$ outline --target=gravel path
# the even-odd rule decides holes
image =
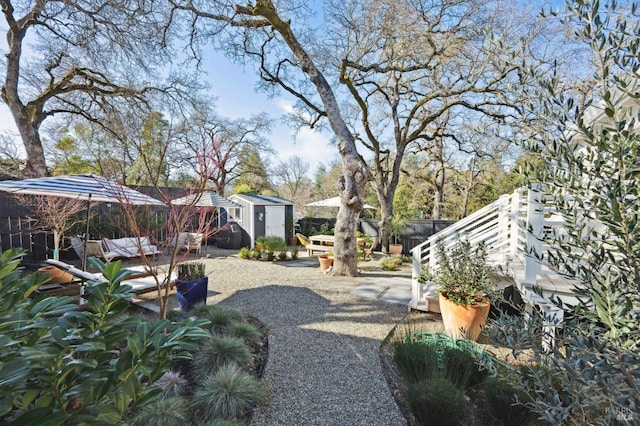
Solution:
[[[272,263],[243,260],[235,257],[236,251],[217,251],[213,257],[206,260],[210,295],[208,302],[235,309],[257,317],[269,327],[269,358],[264,378],[271,391],[271,399],[254,414],[253,423],[260,425],[406,425],[405,420],[396,404],[384,378],[379,357],[380,344],[396,323],[406,315],[406,307],[362,298],[351,294],[352,289],[363,283],[374,283],[377,277],[390,275],[373,266],[378,262],[363,262],[360,276],[356,278],[323,276],[318,266],[294,267],[294,261]],[[402,275],[411,274],[405,266]],[[303,256],[300,261],[310,261]]]

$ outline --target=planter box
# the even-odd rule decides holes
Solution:
[[[177,291],[178,301],[179,307],[181,311],[188,311],[192,309],[192,307],[201,302],[206,303],[208,284],[208,277],[204,277],[196,280],[188,281],[176,280],[175,283]]]

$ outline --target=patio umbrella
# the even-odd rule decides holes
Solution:
[[[134,205],[163,205],[162,202],[132,189],[94,174],[81,174],[77,175],[59,176],[27,179],[14,181],[0,181],[0,190],[16,194],[37,195],[51,196],[87,200],[87,208],[86,231],[84,242],[88,239],[89,229],[89,212],[92,201],[124,203]],[[86,267],[86,247],[85,247],[82,266],[83,271]]]
[[[340,197],[338,196],[305,204],[305,206],[314,207],[340,207],[341,203],[340,202]],[[364,204],[362,208],[369,209],[376,209],[376,207],[368,204]]]
[[[239,208],[243,206],[234,202],[233,201],[219,195],[215,192],[211,191],[203,191],[205,192],[196,193],[183,197],[177,198],[170,201],[171,204],[180,205],[186,205],[193,204],[199,207],[211,207],[234,208]]]
[[[170,203],[176,205],[193,205],[197,207],[221,207],[226,209],[233,208],[242,208],[242,205],[217,194],[215,191],[204,191],[203,192],[195,193],[182,197],[171,200]],[[220,216],[218,213],[218,228],[220,228]],[[208,247],[208,237],[205,241],[206,250]]]

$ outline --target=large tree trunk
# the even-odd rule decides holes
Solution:
[[[13,10],[12,6],[3,3],[3,11],[9,25],[7,40],[9,50],[6,56],[6,69],[5,80],[2,87],[2,98],[11,112],[23,142],[25,148],[27,159],[23,173],[27,177],[42,177],[47,176],[47,171],[44,153],[39,133],[39,127],[43,120],[42,109],[38,110],[34,105],[24,105],[20,99],[18,89],[20,70],[20,62],[22,50],[22,43],[29,20],[24,20],[15,21],[12,16]],[[44,3],[34,8],[33,16],[37,16]]]
[[[18,107],[14,109],[8,104],[17,125],[26,153],[26,162],[22,173],[24,177],[32,178],[33,177],[44,177],[48,175],[43,147],[39,133],[39,128],[28,121],[28,119],[22,111],[14,112],[15,109],[23,109]]]
[[[436,170],[434,182],[435,191],[434,198],[434,204],[432,214],[432,220],[441,219],[442,209],[444,201],[445,170],[443,144],[442,137],[436,137],[434,150],[435,154]]]
[[[365,183],[370,179],[370,173],[363,160],[357,151],[354,139],[342,117],[333,91],[321,72],[317,68],[311,58],[301,45],[292,31],[288,22],[283,21],[279,16],[272,0],[257,0],[255,7],[249,9],[254,15],[264,17],[283,38],[288,47],[300,62],[300,66],[315,86],[325,108],[330,125],[338,140],[338,148],[341,156],[343,172],[339,183],[341,204],[338,214],[335,228],[334,265],[332,271],[333,275],[357,276],[357,242],[356,233],[359,215],[363,205],[361,197]]]

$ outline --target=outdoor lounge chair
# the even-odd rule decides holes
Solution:
[[[378,246],[379,242],[378,238],[374,238],[370,247],[365,247],[363,250],[364,253],[363,260],[374,260],[373,257],[373,252]]]
[[[103,259],[108,263],[115,258],[120,257],[120,255],[116,252],[109,251],[105,252],[101,240],[87,240],[86,245],[87,257],[95,257]]]
[[[201,251],[202,241],[204,237],[204,234],[198,233],[181,232],[173,239],[172,246],[177,246],[179,250],[185,250],[189,252],[193,250],[199,255]]]
[[[301,245],[306,246],[311,244],[311,243],[308,237],[300,233],[296,233],[296,235]]]
[[[147,271],[143,265],[126,268],[133,273],[121,282],[121,284],[130,286],[133,292],[137,294],[145,293],[157,290],[157,284],[155,278]],[[84,281],[101,282],[105,282],[106,278],[100,274],[84,271],[64,262],[51,259],[45,260],[45,263],[55,266],[67,272],[77,278]],[[162,282],[166,277],[166,273],[162,271],[158,271],[158,277]],[[171,286],[177,277],[176,271],[173,271],[169,282]]]

